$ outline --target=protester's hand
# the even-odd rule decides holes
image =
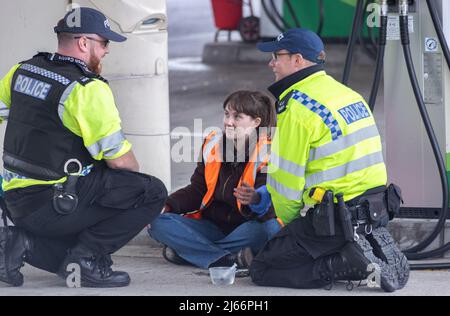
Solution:
[[[243,182],[243,183],[240,187],[236,188],[234,188],[234,195],[239,201],[242,205],[258,204],[260,200],[260,195],[256,192],[254,188],[247,184],[247,183]]]

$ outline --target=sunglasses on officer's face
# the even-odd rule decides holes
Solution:
[[[78,39],[84,37],[90,40],[96,41],[97,42],[102,43],[103,48],[107,48],[110,42],[109,40],[101,40],[86,36],[76,36],[78,37],[74,37],[74,39]]]
[[[272,52],[272,59],[274,60],[278,60],[278,57],[284,55],[292,55],[294,54],[287,52],[289,53],[284,53]]]

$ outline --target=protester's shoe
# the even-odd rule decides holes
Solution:
[[[114,287],[121,287],[128,286],[130,282],[130,278],[128,273],[120,271],[114,271],[111,269],[112,261],[109,255],[96,255],[85,248],[77,246],[77,247],[69,251],[69,252],[62,264],[58,275],[66,280],[70,273],[71,272],[66,270],[69,264],[78,264],[80,268],[80,285],[83,287],[107,288]]]
[[[380,227],[373,230],[371,234],[366,236],[366,238],[372,246],[374,254],[393,268],[396,273],[398,281],[398,289],[402,289],[408,282],[410,269],[408,261],[406,257],[400,250],[397,246],[394,240],[388,230],[384,227]]]
[[[163,257],[168,261],[174,264],[179,265],[191,265],[190,263],[181,257],[172,249],[164,245],[162,252]]]
[[[235,256],[235,262],[237,266],[237,269],[249,269],[254,257],[253,253],[250,247],[248,247],[241,249]]]
[[[14,286],[21,286],[23,283],[23,276],[20,270],[24,263],[27,253],[31,248],[31,241],[23,229],[14,226],[12,227],[0,227],[0,281],[7,283]]]
[[[248,247],[241,249],[238,253],[234,254],[229,254],[221,258],[210,265],[209,267],[232,266],[236,264],[238,270],[239,269],[249,269],[250,266],[253,260],[253,253],[250,247]]]

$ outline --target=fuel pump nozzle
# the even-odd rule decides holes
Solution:
[[[400,0],[399,3],[399,15],[402,16],[408,16],[409,10],[409,5],[408,0]]]
[[[403,45],[408,45],[410,44],[409,31],[409,7],[408,0],[400,0],[399,3],[399,16],[400,22],[401,40]]]
[[[387,32],[388,12],[389,6],[387,0],[381,0],[380,3],[381,12],[380,13],[380,25],[379,44],[380,54],[384,54],[383,55],[384,58],[385,45],[386,47],[387,39]]]
[[[381,16],[387,16],[388,10],[388,1],[386,0],[380,0],[381,12]]]
[[[380,3],[381,10],[380,15],[380,24],[377,55],[376,65],[376,69],[371,91],[369,102],[369,106],[371,111],[373,111],[375,106],[377,96],[379,89],[383,69],[385,50],[387,38],[388,10],[389,6],[387,0],[381,0]]]

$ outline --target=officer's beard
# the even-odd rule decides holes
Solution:
[[[99,75],[100,75],[102,71],[102,67],[101,58],[97,58],[94,52],[92,50],[91,52],[88,64],[88,68],[93,72]]]

